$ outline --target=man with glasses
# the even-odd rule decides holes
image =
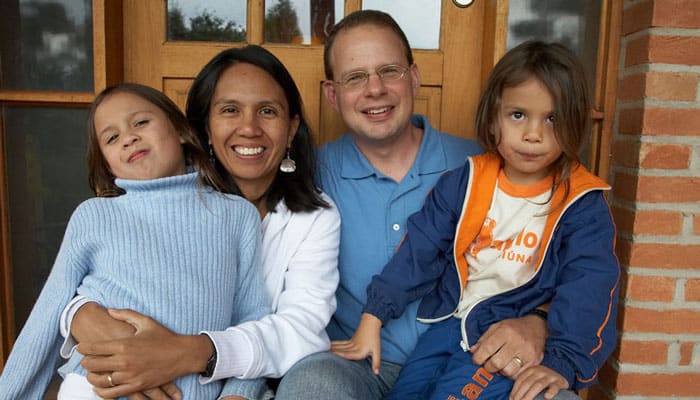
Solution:
[[[366,298],[366,288],[373,276],[380,273],[404,235],[406,219],[422,206],[425,197],[444,171],[463,165],[467,156],[482,152],[474,141],[439,132],[433,129],[425,116],[413,115],[414,102],[420,86],[420,75],[405,34],[391,16],[380,11],[364,10],[348,15],[334,27],[325,43],[324,60],[326,80],[323,85],[324,95],[351,131],[319,149],[319,177],[323,190],[333,198],[341,214],[341,237],[339,261],[340,283],[337,293],[338,309],[327,330],[332,340],[347,340],[352,336],[359,322]],[[330,353],[315,354],[299,362],[281,381],[277,391],[276,400],[318,399],[381,399],[389,390],[420,335],[428,327],[416,321],[418,301],[408,307],[401,318],[388,322],[382,329],[381,369],[375,374],[368,360],[349,361]],[[518,360],[539,362],[546,333],[542,319],[528,316],[516,331],[506,323],[481,352],[490,369],[512,377],[520,367],[513,359],[516,350]],[[537,335],[542,336],[535,340],[525,340]]]

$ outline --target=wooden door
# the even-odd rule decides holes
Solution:
[[[471,137],[474,112],[482,82],[497,57],[501,55],[505,46],[505,34],[507,2],[494,0],[474,2],[471,6],[464,8],[456,6],[452,0],[442,0],[439,50],[413,50],[419,68],[422,84],[416,104],[416,112],[426,114],[437,128],[458,135]],[[192,79],[205,64],[222,49],[246,45],[240,42],[167,41],[167,5],[165,0],[125,0],[124,5],[124,80],[144,83],[163,90],[184,109],[187,93]],[[246,42],[261,45],[276,55],[289,69],[301,92],[305,105],[305,113],[320,145],[345,131],[344,124],[323,98],[321,84],[323,77],[323,45],[302,45],[265,43],[263,34],[265,9],[263,0],[247,0]],[[362,8],[362,0],[345,0],[344,15]]]

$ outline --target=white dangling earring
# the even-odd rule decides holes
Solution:
[[[284,172],[285,173],[292,173],[296,171],[296,164],[294,160],[290,158],[290,148],[288,147],[287,151],[286,156],[281,162],[280,167],[280,171]]]

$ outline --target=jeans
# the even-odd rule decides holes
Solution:
[[[301,360],[288,371],[280,382],[275,399],[280,400],[326,400],[330,399],[339,400],[381,400],[392,386],[399,374],[400,365],[388,362],[381,362],[379,375],[374,375],[369,360],[351,361],[326,352],[311,355]]]

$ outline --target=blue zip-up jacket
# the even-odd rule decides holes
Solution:
[[[616,346],[616,314],[618,302],[619,264],[614,253],[615,227],[603,191],[609,189],[608,185],[581,166],[576,166],[571,173],[568,195],[562,185],[554,192],[551,211],[548,215],[534,277],[521,286],[484,300],[474,306],[462,320],[463,346],[466,352],[492,324],[506,319],[520,317],[542,304],[551,302],[547,324],[549,332],[541,364],[561,374],[576,391],[596,382],[598,370]],[[422,297],[417,319],[427,323],[438,322],[454,315],[467,283],[468,266],[465,254],[478,233],[490,207],[500,168],[500,158],[493,153],[469,158],[464,166],[443,175],[429,195],[422,209],[409,218],[406,235],[382,273],[374,277],[368,288],[368,301],[364,311],[376,316],[383,322],[401,315],[407,304]]]

